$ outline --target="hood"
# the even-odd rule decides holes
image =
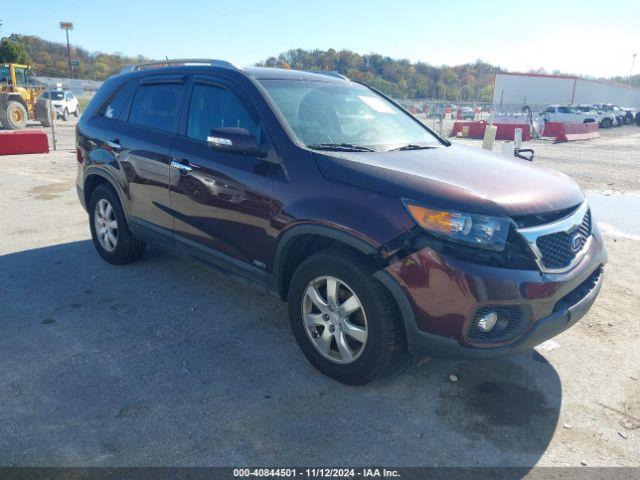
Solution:
[[[314,153],[315,158],[322,175],[328,178],[383,193],[420,202],[438,208],[447,208],[476,213],[515,216],[551,212],[579,205],[585,198],[575,182],[564,174],[515,157],[511,157],[459,144],[434,149],[390,152],[343,152],[327,154]]]

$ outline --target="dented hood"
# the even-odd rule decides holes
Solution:
[[[429,206],[454,209],[475,213],[515,216],[551,212],[579,205],[585,198],[576,183],[566,175],[528,161],[459,144],[431,149],[389,152],[348,152],[314,153],[315,158],[322,175],[328,178],[371,190],[424,203]]]

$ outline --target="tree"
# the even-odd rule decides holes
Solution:
[[[5,37],[0,40],[0,62],[5,63],[14,63],[26,65],[31,65],[32,61],[25,47],[22,43],[18,42],[7,37]]]

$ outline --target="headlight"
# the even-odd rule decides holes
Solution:
[[[436,236],[457,242],[492,250],[501,251],[505,248],[511,221],[507,218],[467,213],[450,210],[439,210],[412,203],[408,201],[404,201],[405,206],[412,217],[423,229]]]

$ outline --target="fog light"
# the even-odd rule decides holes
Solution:
[[[477,323],[479,330],[485,333],[490,332],[495,326],[498,320],[498,314],[494,311],[490,311],[485,314],[479,319]]]

